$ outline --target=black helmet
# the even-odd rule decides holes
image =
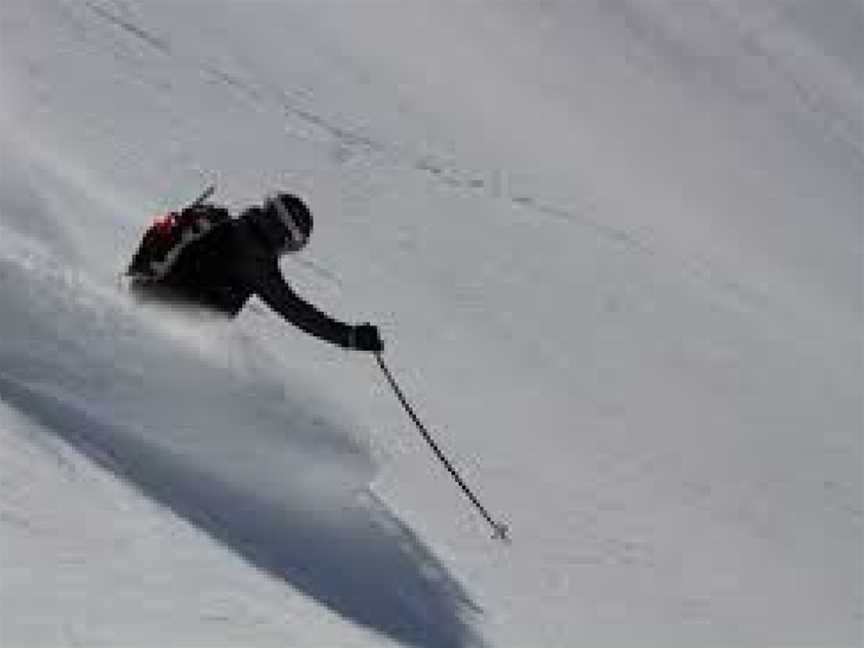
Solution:
[[[261,212],[262,220],[261,224],[279,254],[298,251],[307,245],[313,226],[313,221],[311,212],[302,200],[293,194],[281,193],[266,197]]]

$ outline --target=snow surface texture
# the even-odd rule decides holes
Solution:
[[[5,0],[0,7],[0,156],[0,646],[386,646],[856,646],[862,644],[862,223],[864,16],[860,2],[597,0],[593,2],[207,2]],[[513,545],[498,544],[413,431],[371,359],[313,341],[254,303],[232,324],[132,305],[115,281],[151,215],[182,204],[215,179],[219,199],[238,209],[276,188],[295,190],[309,199],[318,217],[311,248],[282,267],[300,292],[340,318],[381,322],[393,370],[429,426],[489,508],[512,526]]]

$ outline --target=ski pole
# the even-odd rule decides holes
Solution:
[[[495,521],[466,484],[431,436],[416,414],[384,361],[381,353],[375,354],[379,366],[403,408],[415,425],[427,443],[461,489],[493,530],[493,539],[499,539],[506,542],[510,542],[508,525]]]

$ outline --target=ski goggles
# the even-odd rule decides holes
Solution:
[[[268,196],[265,201],[265,209],[271,209],[276,214],[288,233],[284,246],[285,251],[296,251],[301,249],[307,244],[309,236],[299,227],[292,214],[285,207],[277,196]]]

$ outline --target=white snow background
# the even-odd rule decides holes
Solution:
[[[858,0],[384,1],[3,0],[0,17],[0,646],[415,646],[421,648],[604,646],[859,646],[862,642],[862,172],[864,168],[864,9]],[[380,323],[393,372],[440,443],[491,512],[511,525],[513,544],[498,543],[419,438],[371,358],[312,340],[255,303],[231,324],[134,305],[115,282],[152,215],[180,206],[215,180],[218,200],[238,210],[273,190],[296,190],[313,206],[317,225],[309,250],[283,263],[284,273],[305,297],[342,319]]]

